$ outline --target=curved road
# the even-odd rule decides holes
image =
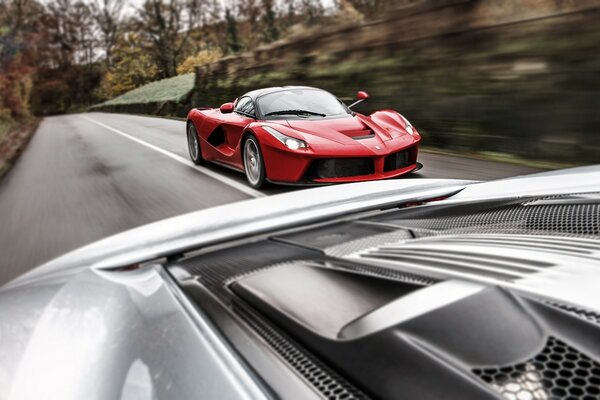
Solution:
[[[27,148],[13,168],[0,184],[0,285],[42,263],[78,247],[124,230],[165,218],[217,205],[280,192],[299,189],[286,187],[272,187],[260,193],[247,186],[243,175],[218,166],[196,167],[188,159],[184,122],[176,120],[118,114],[89,113],[45,118]],[[519,166],[440,155],[422,153],[419,159],[424,165],[423,169],[410,177],[457,178],[486,180],[530,173],[536,170]]]

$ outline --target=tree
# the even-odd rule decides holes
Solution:
[[[260,44],[261,38],[261,32],[259,28],[261,21],[262,14],[261,3],[262,0],[237,0],[237,7],[233,8],[236,10],[235,14],[239,16],[241,24],[236,26],[237,34],[243,38],[243,44],[246,49],[254,49]]]
[[[144,42],[142,37],[139,33],[131,32],[118,33],[113,51],[113,66],[103,77],[97,92],[98,96],[103,99],[109,99],[150,82],[156,79],[159,74],[159,72],[149,51],[150,44]]]
[[[275,12],[273,8],[273,0],[263,0],[263,7],[265,12],[264,19],[264,24],[263,37],[265,42],[268,43],[275,41],[279,38],[279,31],[276,25],[276,16]]]
[[[47,5],[42,19],[44,40],[43,46],[40,50],[40,61],[44,67],[60,69],[66,69],[75,64],[91,64],[95,58],[95,41],[92,28],[93,22],[89,5],[81,0],[74,1],[70,0],[57,0]]]
[[[209,64],[218,60],[222,57],[222,53],[218,50],[212,49],[206,49],[201,51],[194,55],[190,56],[183,61],[177,68],[177,72],[180,76],[182,74],[194,72],[196,66]]]
[[[194,1],[162,0],[146,0],[139,14],[137,25],[143,35],[147,37],[152,44],[152,54],[160,72],[161,77],[165,78],[176,75],[176,67],[183,57],[190,33],[198,22],[198,17],[194,12],[198,7],[198,3]]]
[[[305,16],[307,25],[311,25],[316,24],[321,17],[323,17],[325,11],[323,5],[320,0],[301,0],[300,5],[300,13]]]
[[[105,59],[106,65],[110,68],[112,65],[112,51],[117,39],[117,35],[121,26],[122,11],[124,3],[119,0],[95,0],[91,5],[92,17],[95,22],[99,32],[99,41],[105,53]]]
[[[227,31],[226,42],[226,49],[225,53],[236,53],[242,50],[242,47],[239,40],[237,32],[237,23],[235,19],[231,14],[229,8],[226,9],[225,18]]]
[[[26,117],[29,115],[29,102],[32,78],[37,62],[37,46],[39,34],[39,22],[43,9],[41,5],[35,0],[5,0],[0,2],[0,121]]]
[[[394,0],[348,0],[352,7],[369,19],[377,17],[382,15],[385,11],[389,9],[395,5],[397,6],[404,3],[408,4],[414,2],[414,0],[392,1]]]
[[[345,25],[351,25],[358,24],[364,22],[364,17],[352,4],[349,0],[338,0],[335,5],[337,10],[335,19],[338,24]]]

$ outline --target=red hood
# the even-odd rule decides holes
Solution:
[[[356,116],[340,118],[319,120],[317,119],[304,120],[300,119],[291,119],[286,121],[289,126],[304,135],[310,143],[310,136],[315,136],[342,144],[353,145],[357,143],[356,137],[372,136],[369,141],[374,139],[379,142],[384,142],[401,136],[408,135],[401,125],[383,127],[376,123],[369,117],[359,114],[354,115]]]

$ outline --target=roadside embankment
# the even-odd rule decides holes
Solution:
[[[91,111],[121,112],[135,114],[145,114],[169,116],[185,115],[190,107],[191,95],[195,87],[195,74],[191,73],[149,83],[103,103],[95,105],[90,108]]]
[[[21,123],[13,122],[7,123],[0,132],[0,179],[2,179],[16,161],[19,156],[35,132],[39,123],[39,119],[31,119]]]

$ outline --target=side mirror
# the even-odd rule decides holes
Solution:
[[[358,91],[357,94],[356,98],[357,100],[355,102],[348,106],[348,108],[352,108],[354,106],[359,104],[364,101],[368,99],[369,97],[368,93],[364,91]]]
[[[232,113],[234,109],[234,104],[230,102],[229,102],[221,105],[220,108],[221,113],[225,114],[228,113]]]

